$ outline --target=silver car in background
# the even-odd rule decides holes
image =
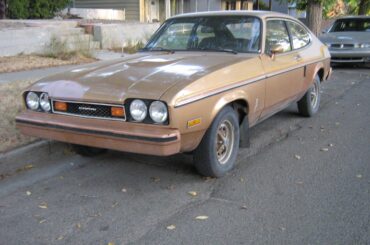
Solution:
[[[351,17],[345,17],[337,19],[330,28],[319,37],[321,41],[327,45],[329,49],[331,56],[331,63],[370,63],[370,16],[353,16]]]

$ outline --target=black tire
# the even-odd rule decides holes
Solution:
[[[194,161],[197,171],[204,176],[215,177],[222,177],[235,166],[237,156],[239,147],[239,121],[236,112],[229,105],[220,111],[206,132],[200,144],[194,152]],[[219,132],[226,132],[226,130],[234,135],[224,133],[232,138],[234,140],[230,140],[231,146],[227,147],[225,146],[229,143],[227,139],[225,143],[221,143]],[[216,152],[217,144],[220,144],[219,150],[222,153],[221,149],[225,150],[224,158]]]
[[[321,96],[321,82],[319,76],[316,75],[313,83],[302,98],[297,102],[298,106],[298,110],[301,115],[307,117],[311,117],[317,113],[319,109]]]
[[[93,157],[104,153],[107,151],[106,149],[98,148],[87,146],[72,144],[72,147],[75,152],[80,155],[88,157]]]

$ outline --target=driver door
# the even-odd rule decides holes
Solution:
[[[292,45],[286,23],[284,20],[276,19],[267,20],[266,28],[265,53],[261,57],[262,63],[267,77],[266,80],[266,91],[265,108],[261,116],[264,118],[269,116],[283,109],[296,98],[297,93],[301,90],[304,80],[304,68],[299,66],[301,59],[298,52],[293,50]],[[272,47],[277,45],[281,46],[281,52],[271,55],[269,54]]]

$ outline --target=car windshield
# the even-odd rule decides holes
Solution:
[[[175,18],[167,21],[162,26],[154,35],[143,50],[146,51],[208,51],[238,53],[255,53],[260,51],[260,43],[261,23],[258,18],[249,16],[212,16],[206,17],[202,17],[189,17]]]
[[[368,18],[364,18],[366,19],[342,19],[335,21],[334,25],[333,26],[330,30],[330,32],[370,32],[370,19]]]

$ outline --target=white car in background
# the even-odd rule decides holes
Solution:
[[[331,56],[331,63],[370,63],[370,16],[351,16],[349,17],[343,17],[336,20],[330,28],[319,37],[320,40],[328,46]]]

